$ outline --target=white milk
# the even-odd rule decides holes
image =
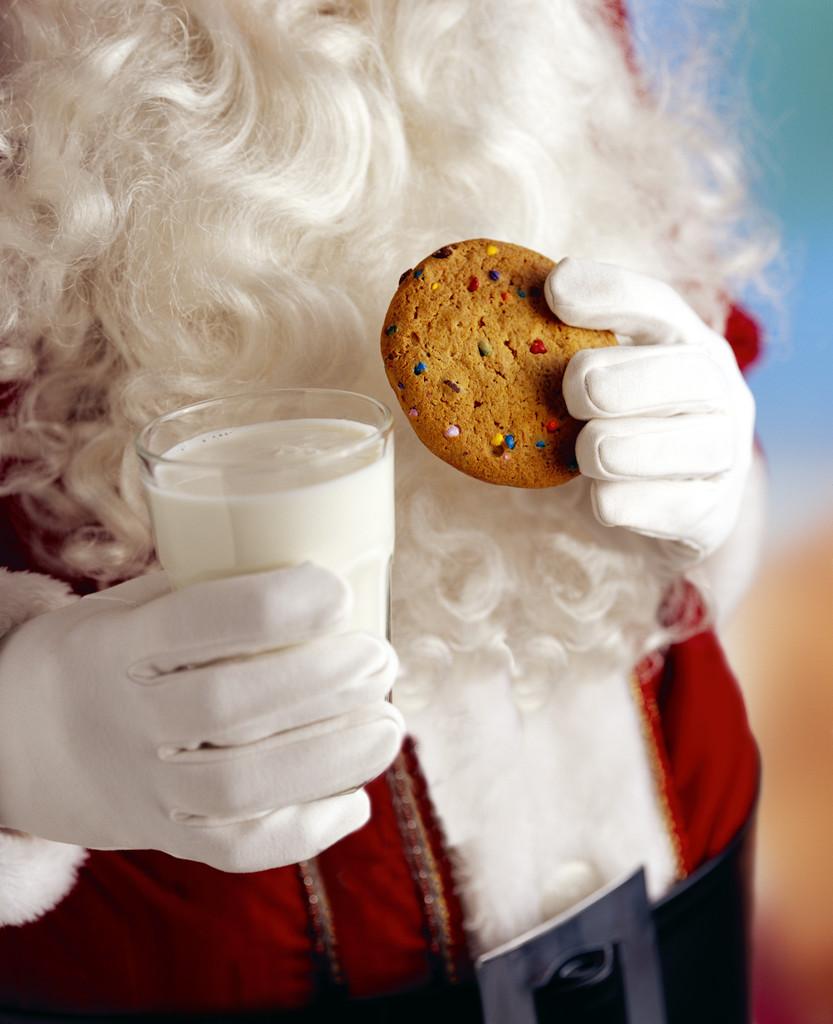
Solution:
[[[392,437],[361,445],[375,430],[366,424],[340,419],[298,419],[262,423],[208,432],[179,443],[163,454],[164,458],[185,460],[182,465],[158,463],[146,485],[159,558],[176,589],[196,581],[297,564],[307,559],[344,575],[352,587],[355,601],[351,627],[386,635],[388,629],[390,564],[394,545],[394,489]]]

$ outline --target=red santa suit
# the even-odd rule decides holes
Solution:
[[[465,891],[435,796],[442,786],[421,769],[418,737],[408,740],[391,768],[368,785],[373,814],[369,823],[308,862],[247,874],[230,874],[151,850],[87,851],[12,833],[0,834],[0,884],[5,927],[0,930],[0,1009],[8,1014],[103,1015],[162,1013],[242,1015],[262,1011],[348,1012],[344,1000],[398,999],[394,1003],[369,1002],[363,1013],[398,1013],[394,1018],[455,1007],[456,1019],[480,1019],[473,960],[483,951],[466,928]],[[632,693],[678,884],[656,906],[658,932],[680,929],[700,938],[684,946],[658,939],[670,1021],[688,1019],[695,987],[707,1010],[718,1004],[708,1002],[743,961],[710,956],[709,946],[720,938],[708,916],[698,924],[699,907],[709,905],[707,893],[735,893],[722,927],[738,928],[746,907],[737,870],[758,787],[758,759],[737,686],[712,630],[706,629],[634,666]],[[0,610],[13,623],[97,589],[95,580],[61,579],[53,569],[47,574],[28,547],[26,520],[13,498],[4,500]],[[743,369],[758,355],[758,330],[742,310],[732,309],[725,333]],[[575,986],[566,978],[563,1020],[578,1019],[595,982],[591,976]],[[666,607],[668,622],[683,616],[694,622],[704,614],[697,591],[689,586],[684,599]],[[742,978],[733,977],[733,1021],[742,1019],[745,990]],[[731,880],[715,859],[732,849]],[[684,888],[694,878],[697,890]]]

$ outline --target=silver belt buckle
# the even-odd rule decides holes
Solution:
[[[575,908],[480,957],[475,964],[485,1024],[538,1024],[535,1003],[535,991],[543,988],[559,976],[567,981],[580,977],[588,964],[601,976],[607,977],[617,961],[619,965],[628,1020],[632,1024],[667,1024],[659,959],[651,908],[646,891],[644,870],[640,868],[636,873],[594,894]]]

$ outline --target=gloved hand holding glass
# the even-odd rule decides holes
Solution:
[[[258,871],[311,857],[367,821],[370,806],[362,785],[383,771],[396,754],[404,732],[401,715],[386,699],[398,662],[387,639],[389,568],[393,547],[393,460],[390,415],[383,406],[355,394],[297,390],[216,399],[160,418],[147,426],[138,441],[160,560],[167,571],[150,573],[28,620],[7,636],[0,661],[0,825],[96,849],[153,848],[230,871]]]

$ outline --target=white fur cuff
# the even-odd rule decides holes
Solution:
[[[78,869],[88,854],[83,847],[46,840],[24,833],[0,829],[0,925],[19,925],[33,921],[55,907],[67,894],[74,884]]]
[[[35,920],[56,906],[73,887],[79,867],[88,854],[83,847],[48,840],[9,829],[0,829],[0,925],[19,925]],[[13,572],[0,566],[0,638],[16,626],[37,615],[58,608],[78,599],[67,584],[47,575],[25,571]]]

